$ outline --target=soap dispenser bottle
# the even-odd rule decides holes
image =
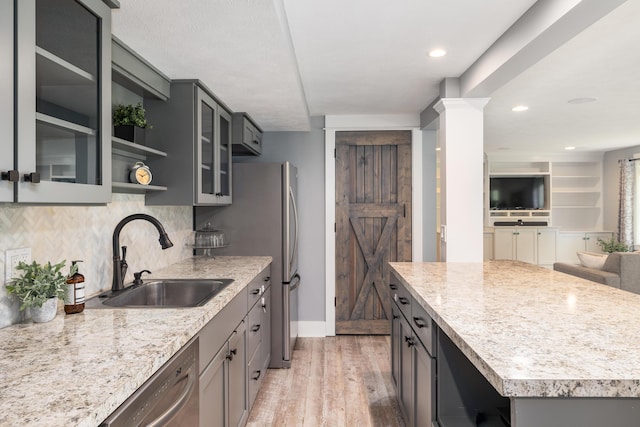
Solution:
[[[65,301],[64,310],[66,314],[70,314],[79,313],[83,311],[85,307],[85,277],[77,271],[66,280],[67,288],[67,297]],[[82,262],[82,260],[72,260],[72,266],[77,264],[78,262]]]

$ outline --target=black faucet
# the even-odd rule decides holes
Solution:
[[[173,245],[161,223],[155,218],[146,214],[132,214],[121,220],[116,226],[114,230],[112,242],[113,244],[113,272],[112,291],[118,291],[124,289],[124,277],[126,273],[127,264],[126,263],[126,247],[123,247],[123,259],[120,258],[119,249],[120,249],[119,236],[122,229],[126,224],[134,220],[140,219],[145,220],[153,224],[159,232],[159,241],[162,249],[166,249],[172,247]]]

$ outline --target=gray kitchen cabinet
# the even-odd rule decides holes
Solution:
[[[153,146],[167,153],[167,158],[156,158],[149,160],[149,165],[154,175],[161,182],[169,184],[166,192],[146,194],[147,205],[226,205],[232,202],[231,150],[232,140],[231,115],[228,110],[201,82],[193,80],[174,80],[171,84],[171,98],[167,101],[148,101],[147,106],[147,118],[154,127],[152,135],[149,140]]]
[[[414,300],[402,285],[396,284],[390,284],[393,299],[391,314],[391,368],[392,382],[396,388],[397,396],[403,416],[408,426],[412,427],[421,426],[430,427],[435,420],[436,359],[433,357],[436,344],[435,325],[424,309]]]
[[[199,345],[200,403],[200,426],[224,427],[229,426],[241,426],[246,423],[251,405],[262,383],[269,363],[270,351],[270,265],[262,271],[212,319],[198,334]],[[267,351],[263,347],[263,343],[267,343]]]
[[[13,96],[14,68],[13,64],[14,42],[14,0],[0,0],[0,150],[3,154],[0,158],[0,202],[12,202],[14,194],[14,183],[9,180],[10,174],[15,175],[14,164],[14,113]]]
[[[262,151],[262,143],[263,131],[247,113],[239,112],[241,113],[234,113],[232,117],[233,129],[233,155],[261,155]]]
[[[247,358],[248,362],[247,369],[248,377],[249,409],[251,409],[257,395],[257,393],[265,377],[270,360],[271,314],[270,304],[271,290],[267,282],[267,286],[259,299],[253,306],[248,316],[247,335]]]
[[[16,134],[15,143],[18,177],[15,201],[33,203],[105,203],[111,200],[111,14],[109,7],[99,0],[16,0],[16,89],[15,124]]]
[[[200,406],[200,426],[222,427],[238,425],[235,419],[246,417],[240,408],[246,405],[246,376],[245,369],[246,323],[244,319],[247,313],[247,287],[228,303],[198,334],[199,344]],[[242,391],[242,396],[239,396],[238,386]],[[238,372],[240,364],[243,372]]]

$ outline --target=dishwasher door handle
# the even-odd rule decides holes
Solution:
[[[194,367],[191,367],[186,376],[179,380],[176,384],[182,382],[185,378],[188,380],[185,389],[176,401],[165,411],[157,418],[145,426],[147,427],[159,427],[165,425],[174,415],[180,411],[187,402],[196,384],[196,375],[194,371]]]

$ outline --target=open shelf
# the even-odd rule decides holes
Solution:
[[[145,193],[149,191],[166,191],[167,187],[163,186],[151,185],[143,185],[131,183],[117,182],[112,182],[112,188],[113,192],[126,193]]]
[[[52,130],[56,128],[65,133],[58,136],[67,137],[69,132],[94,136],[96,135],[96,131],[93,129],[60,119],[41,113],[36,113],[36,120],[39,122],[50,125],[46,135],[49,137],[55,137],[56,133]]]
[[[156,149],[138,144],[116,137],[112,137],[112,147],[126,151],[135,154],[144,156],[153,155],[153,156],[166,157],[168,153]]]
[[[54,86],[61,85],[77,86],[84,85],[96,85],[96,77],[40,47],[36,47],[36,79],[43,85],[50,85]]]

